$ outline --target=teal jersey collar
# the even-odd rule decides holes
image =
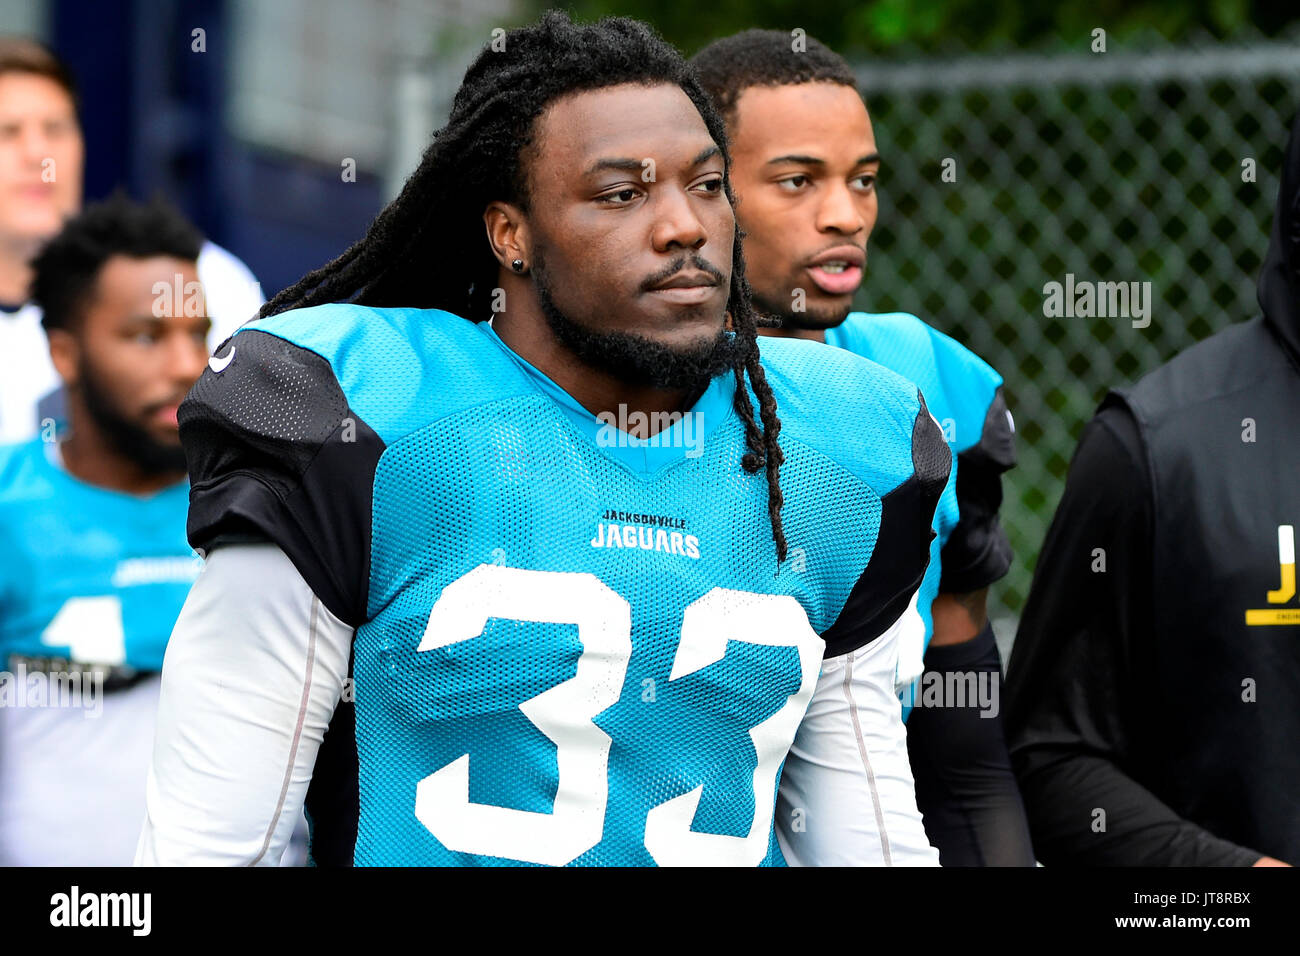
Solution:
[[[700,457],[710,434],[734,414],[734,377],[730,372],[715,377],[694,405],[684,413],[674,413],[671,424],[646,440],[628,434],[627,428],[638,423],[636,416],[641,414],[622,409],[594,415],[549,377],[515,352],[502,340],[487,321],[476,326],[489,340],[511,358],[541,392],[556,403],[574,425],[606,454],[638,472],[653,473],[680,460]]]

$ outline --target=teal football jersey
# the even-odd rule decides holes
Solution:
[[[171,630],[202,563],[186,542],[187,483],[183,482],[144,498],[85,484],[50,460],[51,449],[40,438],[29,442],[0,448],[0,661],[14,655],[36,658],[59,658],[149,672],[159,672]]]
[[[950,454],[915,385],[873,363],[817,343],[764,341],[762,359],[781,417],[783,518],[790,556],[778,565],[769,516],[766,477],[743,472],[744,430],[734,407],[734,376],[716,378],[692,407],[645,441],[628,435],[623,411],[598,418],[504,344],[490,327],[443,312],[336,304],[288,312],[249,323],[233,336],[181,408],[181,429],[192,467],[191,543],[204,549],[246,539],[270,539],[283,549],[324,604],[353,627],[352,684],[324,739],[308,797],[314,861],[342,865],[783,863],[773,824],[779,775],[826,655],[844,654],[875,639],[904,612],[926,569],[933,511],[948,474]]]
[[[939,592],[958,593],[979,590],[1003,576],[1011,564],[1011,548],[997,519],[1001,500],[1000,474],[1015,464],[1014,427],[1002,393],[1003,379],[992,367],[956,341],[908,313],[871,314],[851,313],[843,324],[826,331],[826,342],[877,362],[918,385],[954,454],[950,476],[935,512],[936,536],[931,546],[931,560],[918,595],[918,607],[926,626],[926,646],[933,634],[931,604]]]

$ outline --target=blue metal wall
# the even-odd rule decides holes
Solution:
[[[230,135],[224,123],[230,51],[226,0],[53,0],[49,6],[48,42],[70,66],[80,86],[87,149],[86,200],[101,198],[120,185],[141,199],[158,191],[179,205],[210,238],[234,252],[253,269],[268,296],[339,253],[361,236],[383,203],[379,178],[359,172],[356,183],[341,184],[339,169],[241,144]],[[206,31],[206,53],[191,51],[193,29]]]

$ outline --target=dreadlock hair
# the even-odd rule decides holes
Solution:
[[[700,82],[734,131],[737,100],[746,89],[757,86],[772,87],[818,82],[828,82],[856,88],[856,77],[845,59],[812,37],[805,37],[806,49],[793,51],[790,33],[776,30],[749,29],[710,43],[691,58],[690,63]]]
[[[468,69],[454,100],[448,124],[439,130],[397,198],[380,212],[363,238],[336,259],[309,273],[262,306],[259,316],[332,302],[439,309],[471,318],[489,315],[500,266],[486,240],[475,243],[467,239],[482,232],[482,214],[489,202],[503,200],[529,211],[526,153],[533,145],[536,120],[550,103],[568,94],[623,84],[675,84],[691,99],[724,156],[724,191],[734,206],[725,125],[681,55],[644,23],[623,17],[606,18],[594,24],[575,25],[563,12],[551,10],[535,24],[505,33],[503,50],[485,49]],[[748,474],[766,470],[769,513],[779,564],[788,554],[780,515],[783,501],[778,472],[784,458],[777,441],[781,427],[774,396],[759,360],[757,321],[744,273],[741,232],[736,231],[728,308],[742,354],[733,370],[736,382],[734,405],[744,428],[747,449],[741,465]],[[759,429],[745,376],[759,404]]]

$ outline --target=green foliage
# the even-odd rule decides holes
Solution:
[[[714,0],[706,5],[695,0],[573,0],[560,4],[578,19],[592,19],[607,15],[627,15],[653,23],[666,38],[690,54],[713,39],[751,26],[786,30],[801,28],[844,54],[882,53],[904,46],[931,52],[959,48],[977,50],[1041,48],[1086,45],[1093,29],[1100,27],[1116,40],[1149,31],[1175,42],[1203,34],[1223,39],[1248,24],[1270,36],[1300,19],[1300,7],[1252,0],[1088,0],[1055,4],[1024,0],[816,0]],[[536,12],[557,4],[534,1]]]

